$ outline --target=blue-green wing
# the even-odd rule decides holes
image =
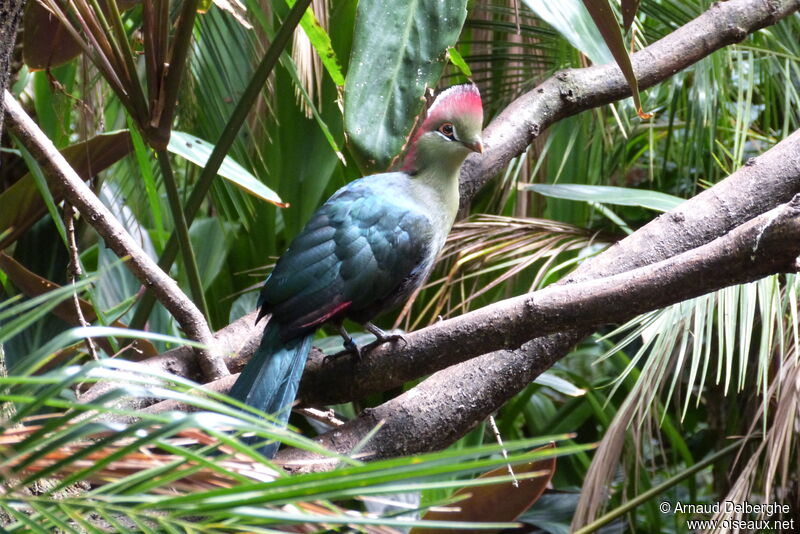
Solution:
[[[391,302],[393,293],[421,269],[426,269],[431,261],[433,232],[430,220],[411,206],[388,182],[384,188],[379,182],[359,180],[342,189],[320,208],[277,263],[262,291],[261,300],[264,312],[270,312],[282,326],[282,335],[287,338],[302,334],[328,320],[347,315],[369,314],[382,304]]]

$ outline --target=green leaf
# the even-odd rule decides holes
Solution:
[[[472,72],[468,65],[461,54],[459,52],[456,47],[450,47],[447,52],[451,63],[461,71],[464,76],[468,77],[472,77]]]
[[[277,194],[261,182],[252,174],[230,157],[226,156],[219,169],[218,175],[228,180],[245,191],[257,197],[281,207],[286,207]],[[171,152],[184,158],[201,167],[205,166],[213,149],[213,145],[207,141],[184,132],[173,131],[167,149]]]
[[[670,211],[682,203],[685,199],[657,191],[609,186],[596,186],[577,184],[526,184],[519,189],[533,191],[545,196],[570,200],[629,206],[637,206],[662,212]]]
[[[447,49],[456,43],[466,16],[466,0],[444,2],[429,0],[414,0],[407,2],[396,2],[392,0],[377,0],[358,4],[353,45],[345,88],[345,129],[354,147],[364,158],[364,165],[370,169],[385,169],[393,158],[401,150],[423,104],[422,98],[427,88],[436,84],[444,68]]]
[[[344,86],[345,80],[341,65],[332,45],[330,37],[326,30],[322,27],[309,6],[299,23],[311,43],[317,52],[321,60],[324,67],[335,84],[340,87]],[[285,0],[290,7],[294,6],[296,0]]]
[[[608,0],[583,0],[585,6],[590,14],[619,67],[629,84],[637,112],[643,120],[651,116],[643,112],[636,78],[620,29],[617,19]]]
[[[230,223],[224,223],[216,218],[203,218],[195,220],[190,229],[190,235],[200,271],[203,287],[206,291],[219,274],[225,264],[238,224]]]
[[[595,64],[604,64],[609,62],[613,59],[607,47],[603,45],[602,38],[588,13],[581,5],[580,0],[562,0],[558,2],[553,2],[549,0],[523,0],[526,5],[540,18],[555,29],[560,34],[574,47],[589,58]]]
[[[573,397],[579,397],[585,395],[586,390],[578,387],[566,380],[557,376],[550,372],[546,371],[538,376],[534,381],[537,384],[549,387],[558,392]]]

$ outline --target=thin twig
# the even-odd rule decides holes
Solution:
[[[197,350],[200,365],[207,379],[214,379],[229,374],[224,362],[217,352],[211,332],[202,314],[180,289],[175,281],[159,268],[136,241],[126,231],[78,175],[52,143],[9,92],[4,91],[4,103],[9,119],[8,126],[37,161],[52,183],[63,191],[64,198],[78,210],[84,218],[101,236],[107,245],[121,258],[128,258],[127,267],[147,287],[151,287],[159,300],[178,322],[190,338],[203,344],[206,348]]]
[[[75,233],[75,227],[74,220],[76,213],[74,207],[66,201],[64,207],[63,214],[66,230],[70,258],[68,268],[68,277],[74,285],[82,275]],[[87,327],[90,325],[83,315],[77,290],[73,290],[73,302],[80,326]],[[95,360],[99,359],[93,340],[89,336],[85,340],[89,354]]]
[[[293,411],[309,418],[326,424],[335,427],[339,427],[345,424],[345,422],[337,417],[335,413],[332,409],[326,410],[321,410],[316,408],[306,407],[301,408],[294,408]]]
[[[488,418],[489,424],[494,434],[495,438],[497,442],[501,447],[501,453],[504,458],[508,461],[508,455],[503,443],[499,429],[496,424],[495,417],[491,414]],[[511,477],[513,486],[519,488],[519,482],[516,477],[513,471],[511,464],[507,462],[507,469]]]

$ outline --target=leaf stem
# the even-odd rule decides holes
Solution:
[[[131,95],[131,105],[141,123],[148,115],[146,99],[140,82],[137,73],[134,54],[127,36],[116,0],[108,1],[110,21],[117,40],[122,48],[121,55],[128,73]]]
[[[156,154],[163,177],[168,199],[170,206],[181,252],[183,258],[192,295],[195,302],[201,313],[207,318],[207,306],[200,276],[190,239],[186,217],[180,199],[176,182],[169,159],[169,153],[165,150],[157,150]]]
[[[189,47],[199,2],[199,0],[187,0],[183,4],[177,24],[176,33],[169,50],[169,54],[166,60],[169,66],[166,71],[159,93],[158,113],[153,115],[153,123],[166,140],[165,145],[168,141],[182,77],[186,67]],[[162,24],[169,25],[168,12],[162,13]]]

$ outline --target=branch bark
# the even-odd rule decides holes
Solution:
[[[630,88],[617,65],[612,63],[585,68],[563,70],[515,100],[488,125],[483,134],[485,153],[472,155],[462,169],[460,185],[462,211],[482,188],[515,157],[524,152],[534,139],[549,126],[563,118],[631,96]],[[751,33],[776,22],[800,9],[800,0],[730,0],[712,4],[708,11],[654,43],[632,55],[631,60],[640,90],[654,86],[723,47],[743,40]]]
[[[560,283],[572,283],[607,277],[654,263],[705,244],[751,218],[789,200],[800,188],[800,132],[799,130],[718,184],[643,227],[607,252],[585,262]],[[346,358],[324,363],[321,354],[312,354],[302,379],[300,395],[304,402],[314,405],[344,402],[397,387],[406,382],[426,375],[492,350],[514,347],[539,335],[603,322],[586,317],[589,321],[575,322],[578,318],[566,315],[570,306],[579,306],[577,300],[572,303],[564,301],[564,307],[557,307],[544,320],[554,324],[550,330],[513,333],[515,326],[508,331],[478,334],[478,314],[488,313],[483,309],[407,335],[408,346],[396,345],[380,347],[365,355],[355,371],[350,360]],[[520,321],[520,328],[535,328],[536,324]],[[514,338],[498,346],[501,339],[508,335]],[[576,291],[576,300],[587,296]]]
[[[384,347],[381,354],[370,353],[357,363],[351,361],[340,366],[351,366],[350,375],[362,376],[362,365],[372,366],[372,376],[386,359],[392,360],[386,370],[398,385],[427,373],[433,360],[437,366],[464,361],[491,351],[518,347],[532,338],[578,327],[592,329],[604,324],[624,322],[638,315],[732,285],[746,283],[774,273],[796,272],[800,246],[800,193],[791,200],[753,219],[707,244],[655,263],[608,277],[563,285],[554,285],[539,291],[502,301],[410,334],[406,336],[407,344],[400,353]],[[341,397],[330,396],[331,388],[324,388],[321,397],[313,397],[316,384],[306,384],[304,402],[314,404],[334,404],[354,399],[352,390],[340,390]],[[203,386],[213,391],[228,391],[236,377],[232,375]],[[150,407],[148,411],[176,410],[177,402],[167,401]],[[320,372],[318,378],[337,379]],[[405,371],[406,377],[398,376],[398,371]],[[359,390],[359,397],[370,391]]]
[[[62,188],[65,199],[78,210],[103,238],[106,244],[121,258],[129,258],[130,271],[147,287],[151,287],[162,303],[176,319],[189,337],[205,345],[205,349],[198,351],[200,365],[205,376],[212,380],[228,374],[228,370],[216,348],[209,328],[201,313],[179,288],[176,282],[159,268],[155,263],[118,222],[111,212],[106,208],[83,181],[46,136],[26,113],[9,92],[5,90],[3,99],[9,121],[9,128],[30,152],[48,176]]]
[[[12,54],[16,40],[18,24],[22,17],[23,10],[25,5],[25,0],[5,0],[0,3],[0,91],[5,91],[8,85]],[[0,101],[0,137],[2,136],[4,123],[4,105]]]

